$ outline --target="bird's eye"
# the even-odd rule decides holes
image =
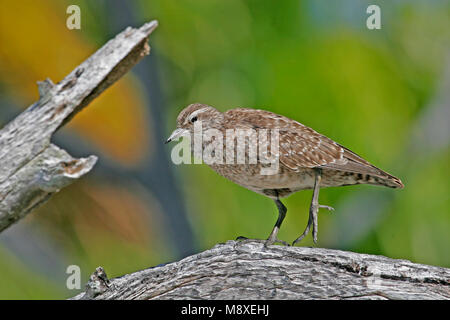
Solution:
[[[198,119],[196,115],[195,118],[194,116],[191,120],[191,123],[193,123],[197,121]]]

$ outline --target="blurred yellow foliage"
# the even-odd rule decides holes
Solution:
[[[66,26],[66,9],[61,2],[49,1],[37,1],[27,0],[2,2],[0,15],[0,73],[7,76],[2,76],[2,80],[17,103],[24,106],[38,99],[36,81],[42,80],[48,77],[55,81],[60,81],[79,64],[98,49],[97,45],[89,43],[78,30],[69,30]],[[120,81],[107,90],[73,120],[68,126],[97,147],[108,156],[125,165],[132,165],[141,161],[149,152],[149,127],[145,110],[145,102],[130,77]]]

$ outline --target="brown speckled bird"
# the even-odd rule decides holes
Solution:
[[[313,189],[313,196],[310,206],[308,223],[304,231],[291,245],[295,244],[306,236],[313,227],[313,242],[317,243],[318,219],[317,215],[320,207],[333,211],[332,207],[318,204],[319,188],[324,187],[331,187],[361,184],[379,185],[394,188],[403,188],[402,182],[397,178],[385,172],[371,164],[353,152],[314,130],[292,119],[264,110],[237,108],[229,110],[223,113],[210,106],[198,103],[194,103],[182,110],[177,118],[177,126],[166,142],[167,143],[182,136],[194,134],[194,122],[201,121],[203,131],[210,129],[217,129],[225,135],[227,129],[277,129],[279,133],[279,146],[278,153],[279,165],[276,173],[269,175],[260,175],[261,163],[251,164],[247,162],[243,164],[207,164],[215,171],[226,178],[248,189],[266,196],[274,200],[280,214],[266,242],[266,246],[277,242],[287,245],[286,241],[278,240],[277,234],[288,209],[279,200],[301,190]],[[204,140],[203,151],[209,142]]]

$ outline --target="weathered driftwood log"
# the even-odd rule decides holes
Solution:
[[[243,242],[229,241],[224,244],[220,244],[211,249],[176,262],[140,271],[109,280],[100,266],[91,276],[84,293],[78,295],[72,299],[450,299],[450,269],[418,264],[405,260],[397,260],[379,256],[319,248],[271,246],[267,248],[260,242],[247,240]]]
[[[149,53],[148,36],[157,27],[157,21],[152,21],[137,29],[129,27],[107,43],[90,57],[77,67],[58,84],[54,84],[48,79],[42,82],[38,82],[39,87],[40,99],[0,130],[0,232],[24,216],[37,206],[44,202],[53,194],[82,176],[91,170],[98,159],[94,156],[74,160],[68,153],[54,145],[50,143],[53,133],[66,123],[78,112],[134,66],[142,58]]]

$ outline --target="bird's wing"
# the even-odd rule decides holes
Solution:
[[[239,124],[239,126],[257,129],[279,129],[279,149],[280,163],[289,170],[298,171],[302,168],[325,168],[364,174],[368,174],[384,178],[398,179],[374,166],[350,150],[344,147],[325,136],[298,122],[283,116],[268,111],[240,108],[227,111],[225,115],[228,119],[233,120],[229,123]]]
[[[279,150],[280,162],[287,168],[296,172],[301,168],[311,168],[318,167],[330,164],[344,164],[346,161],[343,156],[345,149],[330,139],[318,133],[312,129],[298,122],[283,116],[268,111],[239,108],[230,110],[225,113],[226,116],[234,126],[257,129],[277,129],[279,134]]]

